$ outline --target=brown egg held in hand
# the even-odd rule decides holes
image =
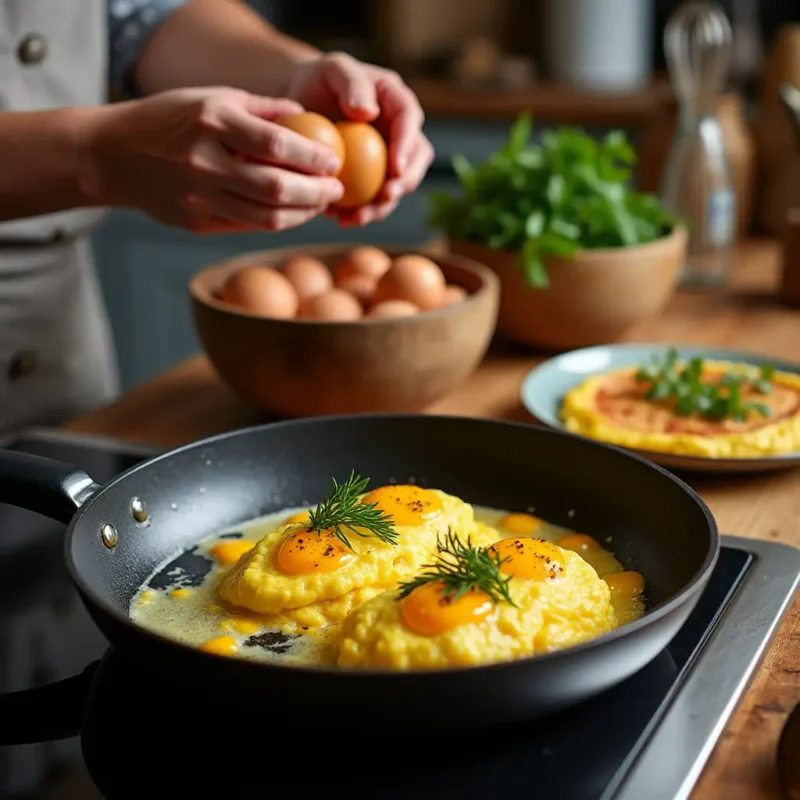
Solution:
[[[239,270],[228,279],[219,296],[223,302],[264,317],[282,319],[289,319],[295,317],[298,309],[299,301],[296,290],[285,276],[270,267],[262,266],[249,266]]]
[[[311,298],[303,303],[301,309],[301,317],[308,320],[329,321],[354,321],[362,318],[363,310],[357,299],[350,294],[340,289],[333,289],[325,293]]]
[[[388,270],[392,263],[391,257],[386,253],[376,247],[368,245],[363,245],[354,248],[348,253],[340,258],[335,265],[334,272],[337,284],[346,277],[356,274],[366,275],[372,278],[377,282]]]
[[[393,318],[409,316],[420,313],[420,309],[413,304],[405,300],[387,300],[376,304],[371,308],[367,315],[368,318]]]
[[[307,138],[318,142],[330,148],[343,166],[346,154],[344,141],[336,126],[331,121],[319,114],[312,112],[302,112],[296,114],[288,115],[275,119],[276,123],[293,131]],[[341,172],[341,167],[336,176]]]
[[[446,283],[442,272],[438,265],[424,256],[409,254],[396,258],[389,270],[379,281],[374,298],[375,302],[393,299],[406,300],[416,305],[423,310],[431,310],[441,306],[444,295]]]
[[[371,303],[377,284],[377,280],[369,275],[354,273],[356,274],[346,275],[335,283],[337,287],[351,294],[358,299],[361,304],[366,306]]]
[[[385,183],[387,168],[387,146],[379,132],[367,123],[347,121],[337,123],[337,128],[344,142],[345,154],[344,166],[338,176],[344,187],[344,196],[333,206],[342,209],[352,209],[369,203],[375,198]]]
[[[448,284],[445,288],[441,306],[448,306],[463,301],[467,296],[467,292],[463,287],[451,284]]]
[[[281,267],[281,271],[293,285],[301,301],[330,290],[333,286],[333,278],[327,267],[319,260],[310,256],[299,255],[288,259]]]

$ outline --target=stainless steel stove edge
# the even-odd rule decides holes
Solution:
[[[775,542],[723,536],[722,546],[743,550],[754,555],[754,562],[715,630],[704,647],[685,682],[623,783],[613,795],[613,800],[680,800],[689,797],[715,745],[753,678],[800,585],[800,549]]]

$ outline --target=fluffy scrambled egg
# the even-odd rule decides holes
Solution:
[[[500,570],[511,577],[507,587],[513,604],[503,601],[495,602],[484,592],[473,589],[455,600],[442,593],[443,584],[433,581],[420,585],[404,597],[397,591],[384,592],[351,612],[342,625],[337,647],[337,663],[344,667],[366,667],[404,670],[461,667],[509,660],[567,647],[596,637],[617,627],[619,623],[612,603],[610,585],[577,553],[541,539],[521,536],[498,541],[492,547],[505,561]]]
[[[438,490],[402,485],[379,487],[363,497],[362,502],[373,503],[392,518],[398,535],[397,544],[387,543],[373,536],[360,536],[356,530],[348,534],[352,550],[339,540],[332,529],[319,534],[309,531],[303,522],[287,524],[266,535],[251,549],[245,552],[234,567],[222,576],[218,589],[219,597],[229,604],[262,614],[277,616],[269,624],[291,626],[296,624],[314,626],[341,620],[355,607],[381,590],[385,590],[414,575],[435,549],[437,537],[445,534],[449,528],[470,532],[474,527],[473,508],[459,499]]]
[[[771,412],[768,417],[752,412],[742,421],[727,419],[719,421],[705,419],[697,415],[679,416],[668,404],[644,398],[644,388],[635,379],[636,368],[627,368],[589,377],[565,395],[560,414],[567,429],[574,433],[624,447],[708,458],[754,458],[800,451],[800,375],[777,371],[771,377],[772,390],[768,395],[757,394],[745,386],[743,400],[755,400],[769,407]],[[729,372],[739,373],[753,371],[749,364],[704,360],[704,379],[710,380]]]

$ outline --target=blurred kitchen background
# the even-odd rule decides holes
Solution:
[[[295,231],[200,237],[155,223],[139,213],[115,210],[94,237],[100,274],[112,319],[125,390],[167,369],[198,350],[186,295],[187,280],[201,267],[241,251],[319,242],[348,241],[418,245],[433,238],[426,224],[428,191],[456,185],[449,161],[456,152],[479,161],[504,142],[510,122],[522,111],[531,111],[538,129],[565,124],[577,125],[599,135],[612,128],[624,128],[640,150],[639,187],[656,191],[675,119],[675,104],[665,70],[663,29],[680,0],[360,0],[323,4],[313,0],[250,0],[250,5],[281,29],[327,50],[343,50],[357,57],[398,70],[417,93],[427,115],[426,131],[436,150],[436,160],[419,192],[405,199],[389,220],[361,229],[341,230],[328,219],[319,219]],[[777,233],[788,191],[800,190],[800,173],[786,166],[799,160],[787,115],[778,107],[777,88],[785,79],[800,87],[800,2],[796,0],[724,0],[720,3],[734,28],[732,62],[719,113],[737,194],[738,234]]]

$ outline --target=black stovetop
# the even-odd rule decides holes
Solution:
[[[672,701],[716,621],[748,569],[752,557],[743,550],[723,547],[717,569],[691,617],[669,647],[653,662],[622,685],[564,714],[534,723],[468,734],[450,742],[437,735],[435,719],[421,721],[421,735],[399,739],[365,732],[363,738],[341,733],[322,707],[301,736],[288,733],[268,708],[226,707],[224,688],[216,687],[204,696],[195,689],[178,690],[108,650],[98,670],[83,734],[85,761],[76,740],[0,750],[0,797],[92,800],[98,794],[80,778],[87,766],[108,797],[127,797],[146,791],[159,797],[175,789],[190,798],[209,790],[216,779],[234,797],[245,791],[311,786],[345,789],[352,798],[432,797],[489,798],[511,792],[557,800],[611,799]],[[107,648],[82,608],[61,563],[61,528],[37,515],[0,505],[0,675],[0,691],[14,690],[75,674]],[[12,446],[75,463],[101,483],[134,463],[142,456],[33,439]],[[222,726],[235,745],[226,752],[217,736],[197,732],[212,730],[208,724]],[[170,774],[175,784],[169,788],[155,773]],[[242,775],[253,776],[249,790],[242,785]],[[79,781],[71,791],[69,781]]]

